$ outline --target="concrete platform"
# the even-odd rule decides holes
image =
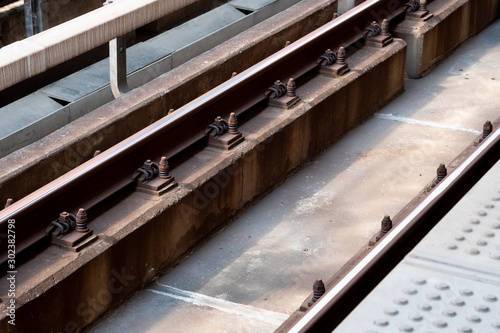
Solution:
[[[150,285],[99,323],[91,332],[113,332],[117,325],[125,331],[159,332],[168,326],[170,332],[273,332],[277,326],[273,321],[296,310],[311,291],[315,278],[327,279],[347,260],[368,242],[369,238],[378,231],[383,214],[395,214],[434,177],[439,162],[448,163],[478,135],[485,120],[499,118],[500,102],[496,97],[500,75],[500,22],[498,21],[464,46],[426,77],[417,81],[407,79],[405,93],[301,170],[285,183],[244,213],[225,230],[175,268]],[[235,312],[241,305],[253,307],[246,315]],[[271,311],[264,318],[255,314],[260,310]],[[231,307],[214,307],[219,301]]]

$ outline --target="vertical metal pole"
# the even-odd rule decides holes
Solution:
[[[41,10],[41,0],[25,0],[24,3],[25,19],[26,33],[26,37],[34,36],[33,35],[43,31],[42,17]]]
[[[31,8],[35,8],[35,15],[33,15],[33,19],[34,33],[36,34],[42,32],[43,30],[42,20],[41,3],[42,0],[33,0],[33,2],[34,6]]]
[[[110,78],[111,88],[114,95],[116,99],[130,90],[128,86],[126,72],[126,36],[121,36],[114,39],[109,42],[109,52],[110,74]]]
[[[34,35],[33,21],[32,8],[32,0],[25,0],[24,3],[25,20],[26,32],[26,37],[29,37]]]
[[[113,95],[116,99],[130,90],[127,82],[126,63],[126,36],[124,35],[109,41],[109,54],[110,76],[110,83]],[[113,3],[113,0],[106,0],[102,5],[108,5]]]

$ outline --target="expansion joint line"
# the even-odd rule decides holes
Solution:
[[[411,124],[424,126],[445,129],[472,133],[477,135],[483,132],[474,129],[470,129],[453,126],[433,122],[417,120],[409,118],[395,116],[391,114],[375,113],[374,117],[382,119],[391,120]]]
[[[240,315],[250,319],[262,321],[277,326],[281,325],[290,315],[257,308],[252,306],[230,302],[225,300],[204,295],[189,291],[183,290],[156,282],[156,284],[167,291],[164,291],[150,288],[146,289],[151,292],[196,305],[214,308],[229,314]]]

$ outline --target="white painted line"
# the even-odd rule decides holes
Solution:
[[[378,118],[396,121],[406,123],[432,127],[453,130],[458,131],[467,132],[479,134],[483,132],[473,129],[469,129],[446,125],[438,123],[418,120],[407,118],[395,116],[391,114],[376,113],[374,116]]]
[[[256,308],[251,306],[235,303],[212,297],[188,291],[183,290],[156,282],[160,286],[165,288],[170,292],[165,292],[153,289],[145,289],[154,293],[162,295],[200,306],[207,306],[224,312],[243,316],[250,319],[262,321],[276,326],[280,326],[290,316],[285,314],[262,309]]]

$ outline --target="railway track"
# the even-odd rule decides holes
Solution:
[[[499,160],[500,152],[500,130],[498,129],[489,136],[452,172],[443,179],[413,211],[379,241],[376,246],[327,292],[316,303],[302,318],[290,328],[288,332],[332,332],[347,316],[394,268],[464,196]]]
[[[209,92],[141,131],[90,160],[47,185],[0,211],[0,232],[6,233],[9,219],[15,219],[18,227],[17,242],[17,251],[21,252],[36,243],[46,238],[46,227],[63,211],[75,213],[82,207],[89,211],[100,202],[132,183],[132,175],[146,160],[159,161],[162,156],[171,159],[188,147],[205,138],[204,129],[218,116],[227,117],[229,112],[234,112],[238,117],[266,99],[265,90],[277,80],[285,82],[291,77],[298,81],[306,74],[318,69],[318,59],[329,49],[335,50],[344,45],[352,53],[356,47],[356,43],[364,40],[364,31],[373,19],[374,15],[392,22],[403,19],[405,1],[369,1],[296,42]],[[7,249],[2,249],[0,262],[5,263],[7,256]],[[224,112],[227,105],[235,106]]]
[[[298,86],[313,79],[324,65],[328,66],[337,63],[342,67],[342,53],[340,46],[344,48],[348,59],[370,42],[384,42],[388,40],[387,29],[404,19],[408,6],[406,1],[373,0],[367,2],[292,44],[188,104],[178,109],[122,142],[102,152],[87,162],[24,198],[11,204],[0,212],[0,233],[8,233],[9,221],[16,220],[16,244],[18,253],[29,256],[34,244],[38,250],[48,245],[47,230],[62,211],[74,213],[81,223],[82,215],[76,215],[80,208],[85,208],[92,224],[92,214],[94,210],[103,209],[102,204],[115,194],[139,185],[141,173],[155,172],[147,168],[136,172],[148,160],[159,163],[163,155],[175,168],[191,149],[202,149],[210,139],[207,130],[215,118],[220,116],[226,119],[233,112],[243,124],[251,121],[267,103],[273,103],[273,95],[277,95],[278,105],[294,99],[293,80],[288,86],[273,84],[277,80],[285,82],[292,77]],[[498,160],[500,146],[498,129],[486,139],[466,162],[440,183],[418,210],[397,226],[354,271],[360,274],[350,273],[333,289],[322,298],[293,328],[293,332],[310,332],[331,331],[342,317],[372,288],[419,239],[414,235],[424,235],[469,188]],[[9,258],[7,250],[2,248],[0,260],[4,268]],[[340,51],[336,53],[327,53],[327,49]],[[375,18],[379,25],[371,25]],[[338,320],[332,320],[332,312]],[[163,164],[160,171],[166,172]]]

